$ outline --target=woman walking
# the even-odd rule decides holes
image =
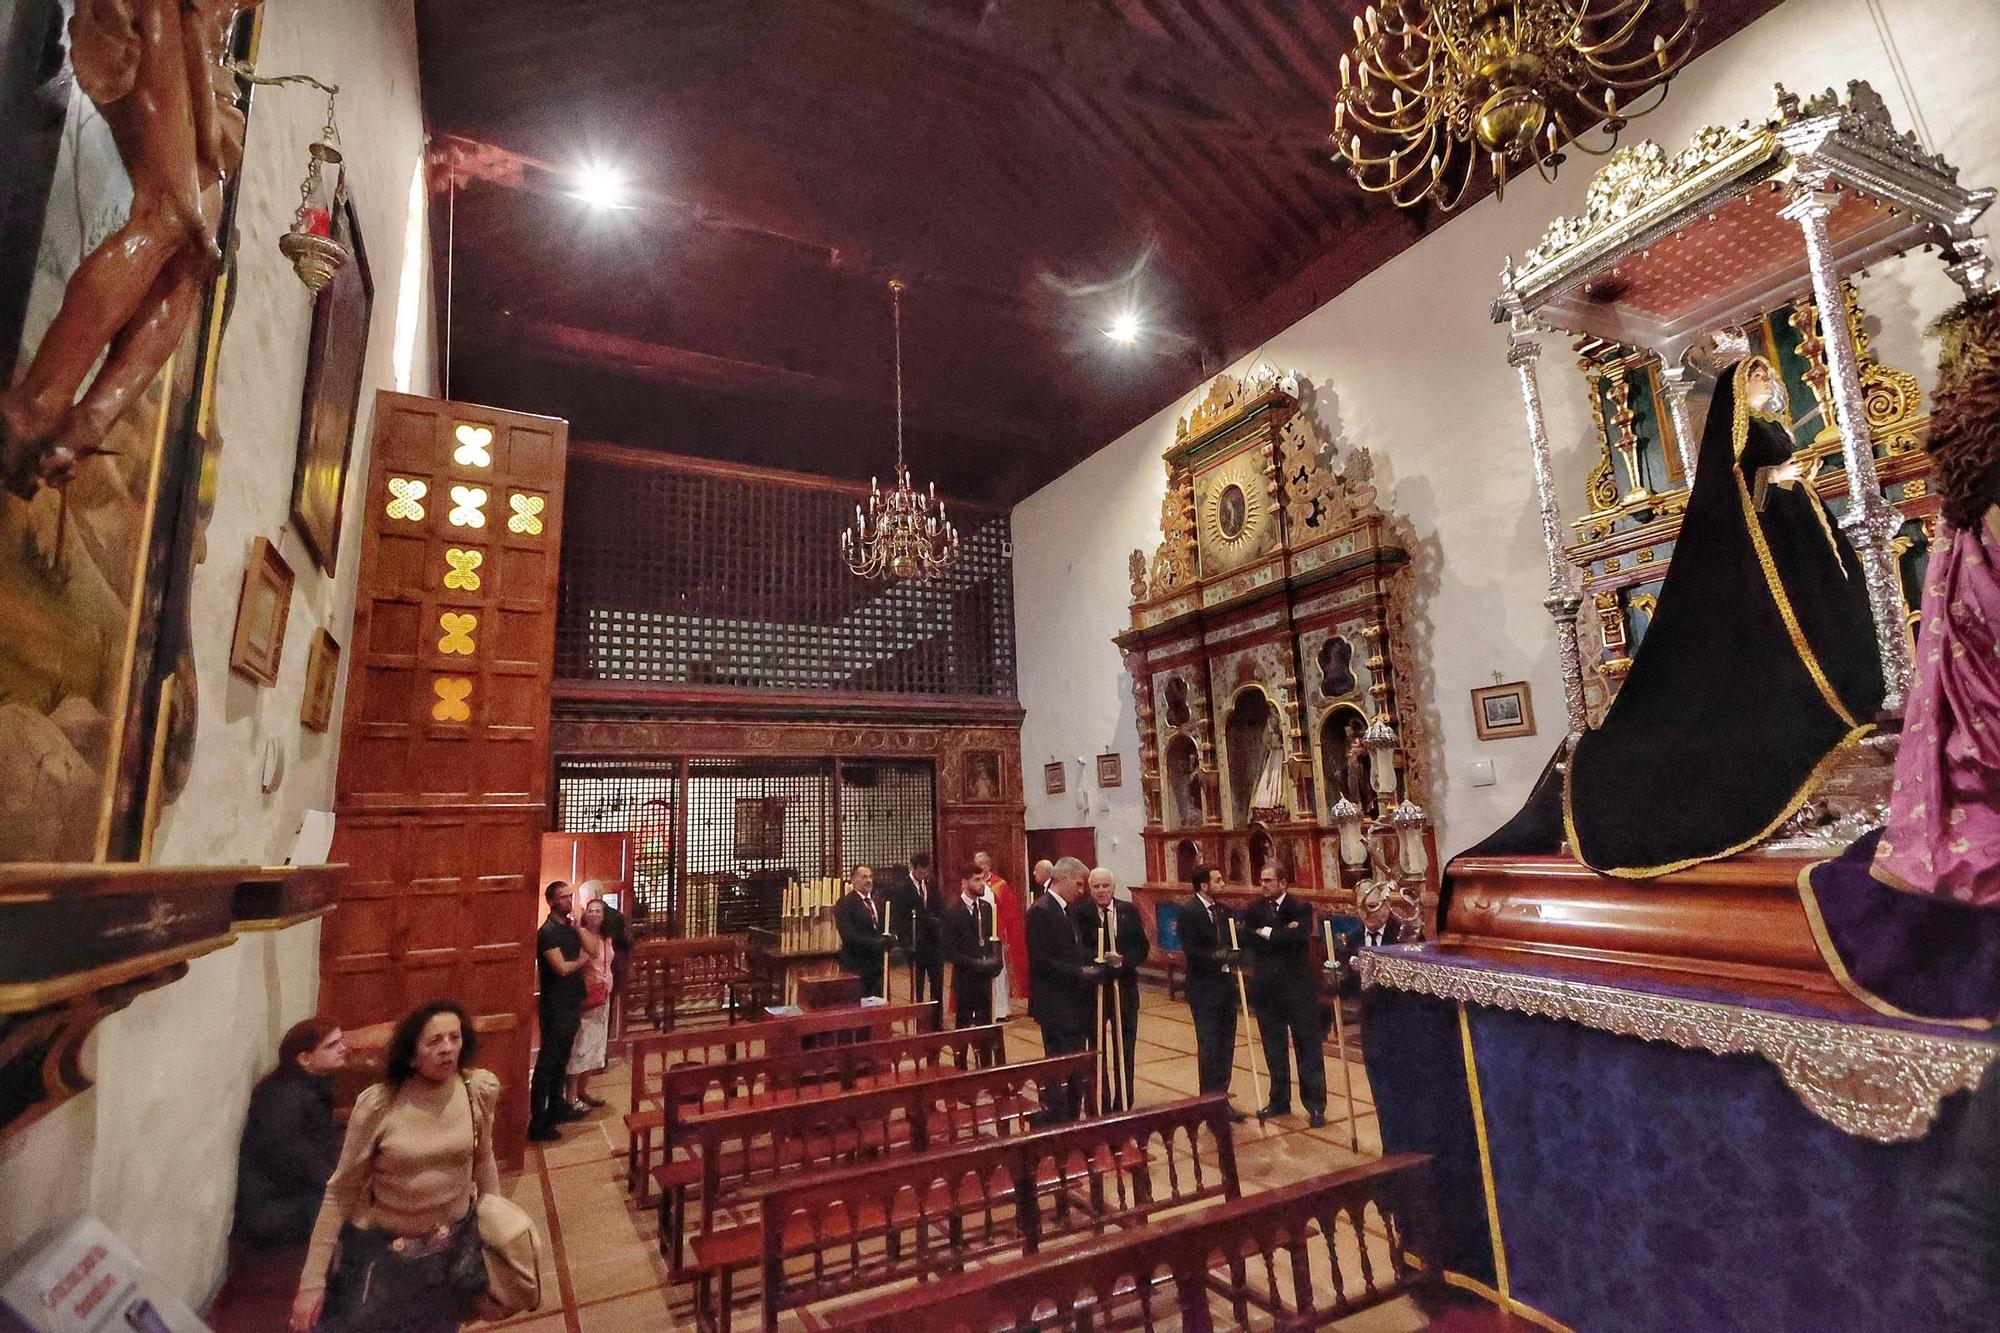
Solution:
[[[454,1277],[470,1256],[482,1264],[474,1205],[475,1194],[499,1189],[491,1135],[500,1082],[490,1071],[466,1068],[476,1056],[476,1039],[465,1011],[454,1001],[437,999],[401,1019],[387,1048],[383,1081],[362,1092],[353,1109],[340,1157],[318,1216],[290,1320],[293,1333],[450,1333],[460,1327],[469,1293]]]
[[[606,906],[601,897],[595,897],[584,908],[579,928],[585,940],[584,1009],[566,1072],[571,1078],[570,1100],[594,1109],[604,1107],[604,1101],[589,1094],[588,1087],[590,1076],[606,1067],[615,948],[606,925]]]

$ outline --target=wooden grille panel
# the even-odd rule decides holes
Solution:
[[[557,635],[557,677],[628,685],[717,686],[790,692],[823,690],[922,695],[1012,697],[1015,687],[1010,530],[1005,514],[957,515],[964,550],[954,567],[929,581],[880,584],[859,580],[848,571],[838,551],[840,533],[853,516],[853,494],[756,475],[725,475],[660,463],[634,464],[590,456],[574,460],[562,557],[561,610]]]
[[[480,1062],[502,1078],[503,1091],[497,1149],[518,1162],[525,1134],[534,977],[533,946],[540,835],[546,827],[549,713],[566,425],[560,421],[384,392],[378,395],[336,795],[337,832],[331,859],[348,865],[321,943],[321,1010],[352,1029],[390,1022],[426,999],[454,997],[472,1013],[482,1041]]]

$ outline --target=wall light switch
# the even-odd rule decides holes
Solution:
[[[1473,760],[1470,765],[1471,786],[1493,786],[1496,781],[1493,761],[1489,759]]]

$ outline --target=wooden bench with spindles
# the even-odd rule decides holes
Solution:
[[[625,1126],[628,1134],[628,1189],[644,1194],[651,1160],[664,1122],[659,1100],[660,1081],[666,1069],[688,1064],[704,1065],[798,1052],[808,1040],[816,1045],[861,1042],[936,1030],[938,1017],[937,1005],[929,1003],[863,1005],[767,1019],[751,1023],[676,1031],[635,1038],[627,1046],[631,1083]]]
[[[1425,1155],[1401,1154],[996,1267],[988,1267],[815,1314],[821,1327],[841,1333],[991,1333],[996,1329],[1097,1330],[1174,1328],[1189,1333],[1252,1328],[1319,1329],[1406,1296],[1430,1316],[1437,1329],[1527,1330],[1534,1326],[1443,1284]]]
[[[678,1126],[690,1115],[840,1093],[1006,1063],[1004,1026],[996,1024],[943,1032],[890,1037],[877,1041],[823,1047],[748,1060],[669,1068],[662,1073],[650,1126],[655,1131],[664,1167],[652,1170],[650,1144],[641,1152],[637,1136],[628,1147],[628,1173],[644,1170],[643,1179],[672,1196],[664,1207],[669,1216],[683,1211],[686,1193],[699,1182],[698,1161],[691,1153],[675,1154]],[[643,1207],[650,1197],[650,1190],[636,1201]]]
[[[880,1088],[687,1116],[677,1128],[677,1145],[695,1159],[699,1209],[695,1236],[706,1236],[717,1228],[719,1213],[745,1191],[792,1174],[809,1184],[808,1172],[840,1169],[933,1148],[1023,1132],[1045,1119],[1044,1101],[1062,1097],[1088,1117],[1095,1117],[1094,1054],[1081,1052],[1018,1064],[928,1077]],[[660,1190],[660,1246],[674,1276],[683,1272],[683,1240],[687,1229],[686,1206],[675,1204],[679,1164],[670,1162],[653,1173]]]
[[[736,1272],[760,1268],[764,1329],[775,1330],[780,1312],[899,1280],[962,1270],[971,1261],[1011,1252],[1033,1254],[1067,1238],[1145,1222],[1193,1205],[1240,1195],[1226,1094],[1214,1094],[1119,1115],[900,1158],[801,1183],[786,1178],[738,1194],[739,1205],[756,1204],[760,1221],[714,1231],[693,1244],[697,1327],[729,1333]]]

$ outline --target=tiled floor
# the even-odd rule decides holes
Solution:
[[[500,1325],[511,1333],[651,1333],[694,1326],[688,1289],[669,1287],[657,1247],[654,1213],[633,1208],[624,1186],[624,1130],[628,1074],[617,1062],[592,1087],[608,1104],[585,1121],[565,1128],[563,1142],[529,1150],[528,1169],[504,1182],[508,1194],[535,1218],[548,1242],[543,1258],[544,1311]],[[1238,1170],[1246,1191],[1255,1191],[1334,1171],[1380,1154],[1380,1142],[1371,1095],[1359,1059],[1349,1061],[1356,1117],[1349,1137],[1340,1064],[1328,1055],[1329,1123],[1321,1130],[1307,1129],[1303,1112],[1263,1124],[1250,1120],[1236,1128]],[[1135,1070],[1136,1099],[1141,1106],[1190,1096],[1196,1091],[1193,1030],[1187,1007],[1150,988],[1143,992]],[[1350,1322],[1355,1333],[1398,1333],[1419,1326],[1413,1315],[1392,1305]],[[1039,1057],[1041,1047],[1036,1026],[1022,1017],[1009,1024],[1008,1058],[1017,1061]],[[1250,1052],[1240,1033],[1232,1092],[1240,1109],[1255,1110]],[[738,1314],[739,1326],[755,1327],[755,1310]],[[788,1315],[780,1327],[804,1327]]]

